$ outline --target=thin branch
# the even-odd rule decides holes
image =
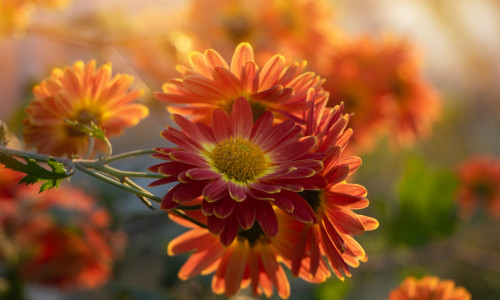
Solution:
[[[89,175],[111,184],[122,189],[147,198],[152,200],[156,202],[161,202],[161,198],[155,196],[148,192],[143,191],[143,190],[128,186],[116,180],[97,172],[92,171],[81,165],[77,162],[75,162],[75,165],[77,169]]]
[[[104,164],[107,164],[116,161],[132,157],[143,155],[149,155],[157,153],[155,150],[151,149],[146,149],[144,150],[138,150],[124,153],[116,155],[111,156],[107,158],[99,160]]]

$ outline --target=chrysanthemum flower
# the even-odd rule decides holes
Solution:
[[[454,281],[448,280],[441,280],[437,277],[427,276],[419,280],[409,276],[401,285],[400,287],[392,291],[389,296],[389,300],[471,300],[471,295],[464,287],[455,287]]]
[[[473,213],[476,207],[480,205],[484,205],[487,211],[494,217],[500,217],[500,160],[496,157],[484,155],[473,157],[461,164],[458,171],[459,182],[459,186],[457,194],[462,215],[469,218]]]
[[[194,251],[179,272],[179,279],[186,280],[201,274],[205,275],[215,272],[212,282],[212,288],[215,293],[220,294],[224,293],[228,298],[240,290],[250,286],[254,296],[264,293],[268,298],[273,294],[273,286],[281,298],[288,298],[290,294],[290,288],[288,280],[280,262],[290,263],[291,253],[298,238],[298,232],[287,226],[289,222],[300,223],[284,213],[277,211],[278,221],[282,229],[276,237],[272,238],[267,237],[256,222],[250,229],[239,231],[235,240],[227,247],[223,247],[217,238],[209,233],[206,229],[197,226],[177,217],[172,217],[175,221],[184,226],[192,229],[173,240],[168,244],[168,255],[174,255]],[[316,282],[324,281],[329,275],[327,266],[322,264]],[[203,220],[204,215],[197,218]]]
[[[27,281],[52,286],[90,289],[100,286],[106,282],[112,273],[113,262],[120,253],[124,245],[123,233],[109,231],[109,214],[101,208],[97,207],[94,200],[80,191],[75,189],[62,186],[57,190],[49,190],[39,194],[39,185],[28,186],[17,183],[22,174],[5,168],[0,168],[0,179],[8,178],[12,180],[0,180],[0,234],[15,250],[14,254],[0,253],[0,261],[7,261],[18,269],[23,279]]]
[[[139,91],[127,92],[133,79],[130,75],[120,74],[111,77],[111,64],[106,64],[96,70],[95,60],[85,64],[78,60],[71,68],[59,69],[54,69],[50,77],[46,79],[34,88],[35,98],[26,109],[27,116],[24,120],[24,141],[28,148],[34,147],[41,153],[57,156],[63,156],[82,155],[90,151],[106,153],[106,144],[100,140],[95,140],[95,149],[89,149],[90,144],[88,135],[68,125],[65,120],[76,121],[85,125],[95,124],[103,129],[107,137],[111,137],[121,134],[124,128],[134,126],[142,119],[148,115],[148,108],[141,104],[131,103],[142,93]]]
[[[365,188],[356,184],[347,183],[346,179],[357,170],[361,163],[360,158],[355,156],[343,157],[343,152],[352,135],[352,129],[345,129],[348,123],[349,115],[343,113],[343,106],[337,106],[333,109],[323,107],[318,110],[311,110],[305,134],[318,137],[317,152],[325,154],[324,168],[320,173],[326,180],[326,185],[322,186],[320,190],[306,190],[299,193],[311,206],[316,214],[317,222],[303,225],[301,231],[301,237],[295,247],[292,263],[292,275],[297,276],[302,265],[304,256],[310,256],[309,273],[311,277],[315,276],[324,254],[337,277],[343,280],[345,275],[350,276],[350,272],[348,266],[357,267],[360,261],[366,261],[367,257],[363,249],[352,237],[377,228],[379,224],[375,219],[354,213],[353,210],[365,208],[369,203],[366,197],[367,193]]]
[[[357,134],[354,140],[358,148],[370,148],[374,141],[374,137],[383,134],[387,135],[392,144],[405,146],[414,142],[417,138],[424,137],[430,133],[433,122],[437,119],[439,111],[439,100],[435,90],[422,78],[418,57],[414,48],[408,41],[403,39],[387,38],[379,41],[369,37],[363,37],[350,40],[346,38],[343,42],[337,45],[329,62],[324,64],[318,72],[327,78],[324,88],[330,92],[330,105],[337,104],[343,101],[346,106],[346,110],[354,113],[351,126]]]
[[[154,96],[159,100],[164,101],[173,106],[167,109],[172,113],[192,116],[193,121],[203,121],[209,125],[213,110],[220,108],[229,113],[235,100],[242,97],[248,100],[251,105],[255,117],[258,118],[264,111],[271,111],[275,113],[276,117],[287,118],[295,116],[301,117],[306,106],[306,94],[311,87],[317,91],[319,97],[327,97],[320,87],[323,81],[312,72],[301,73],[306,63],[295,63],[287,66],[285,59],[282,55],[276,55],[269,59],[261,70],[255,63],[253,49],[248,43],[241,43],[237,47],[232,58],[230,65],[214,50],[206,50],[204,54],[197,52],[192,52],[189,57],[191,68],[180,68],[184,78],[171,80],[163,86],[163,93],[157,92]]]
[[[179,146],[175,148],[157,148],[158,153],[153,156],[168,161],[148,168],[151,172],[158,172],[168,177],[153,182],[152,185],[180,182],[167,192],[161,204],[162,209],[171,209],[203,195],[202,210],[208,217],[208,228],[213,234],[220,235],[221,242],[225,245],[231,244],[239,229],[251,229],[256,219],[265,234],[270,238],[278,234],[278,226],[272,204],[289,213],[299,220],[306,222],[314,221],[314,215],[307,202],[296,194],[306,189],[317,189],[324,179],[313,175],[322,169],[323,154],[310,154],[316,143],[316,139],[312,137],[299,138],[300,128],[289,120],[274,126],[272,114],[267,112],[253,124],[252,110],[248,100],[240,97],[233,103],[230,116],[224,110],[218,109],[213,112],[212,128],[200,123],[195,124],[180,115],[173,114],[173,119],[183,131],[171,128],[162,132],[162,137]]]

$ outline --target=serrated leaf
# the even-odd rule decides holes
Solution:
[[[15,171],[19,171],[27,175],[21,179],[19,183],[33,184],[37,182],[43,182],[40,188],[40,192],[53,188],[57,188],[62,180],[71,176],[71,174],[67,174],[63,164],[52,158],[48,158],[46,162],[51,170],[49,170],[43,167],[36,161],[32,158],[26,157],[21,157],[26,161],[26,165],[9,154],[5,153],[0,150],[0,163],[6,167]]]

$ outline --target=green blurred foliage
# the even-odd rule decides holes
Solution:
[[[405,162],[405,169],[397,189],[398,203],[399,207],[392,213],[390,218],[387,222],[387,232],[390,241],[396,244],[403,244],[409,246],[416,246],[425,244],[437,238],[449,236],[454,230],[458,222],[455,205],[455,193],[458,183],[456,176],[449,170],[429,166],[423,158],[416,156],[409,156]]]
[[[315,291],[315,298],[319,300],[339,300],[343,299],[346,294],[348,293],[351,288],[350,281],[341,282],[335,279],[335,282],[331,281],[327,283],[318,286]]]

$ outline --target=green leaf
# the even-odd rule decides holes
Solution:
[[[48,158],[46,162],[50,169],[50,170],[43,167],[36,161],[32,158],[26,157],[21,157],[26,161],[26,165],[12,156],[0,150],[0,163],[6,167],[15,171],[26,173],[26,176],[21,179],[19,183],[33,184],[37,182],[43,182],[40,188],[40,192],[53,188],[57,188],[62,180],[71,176],[71,174],[67,174],[63,164],[52,158]]]
[[[79,131],[90,135],[92,137],[105,141],[106,139],[105,132],[100,127],[96,125],[95,125],[92,121],[90,125],[86,125],[78,122],[79,121],[73,121],[66,119],[65,118],[65,123],[70,126]]]
[[[390,221],[389,234],[393,241],[412,246],[421,245],[429,242],[437,238],[446,236],[452,233],[457,222],[456,207],[454,198],[458,182],[455,175],[451,171],[427,165],[425,161],[419,157],[411,157],[406,162],[406,167],[398,187],[398,194],[399,206],[397,212],[393,213]]]

